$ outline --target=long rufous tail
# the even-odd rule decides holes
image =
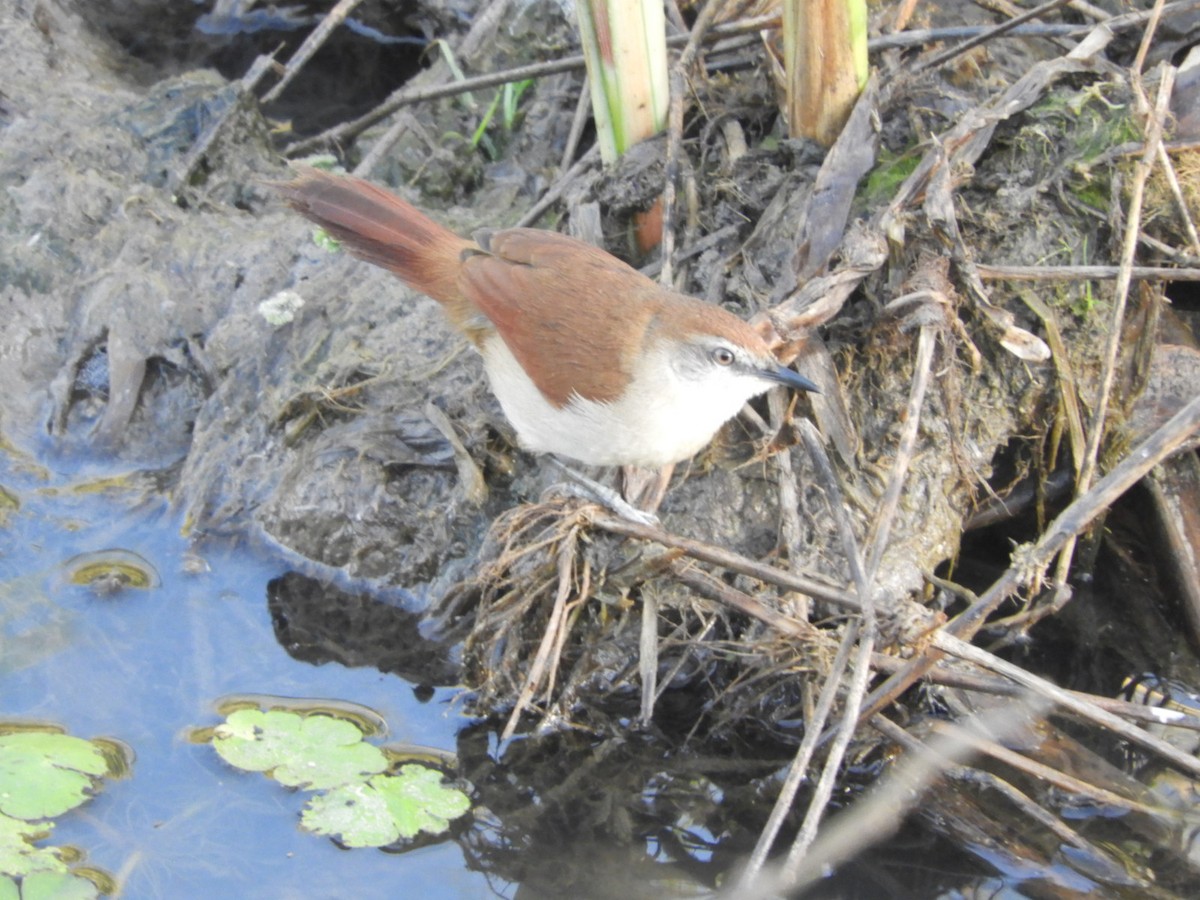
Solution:
[[[457,281],[464,249],[479,248],[472,242],[461,238],[394,194],[355,177],[333,175],[316,169],[304,168],[293,181],[274,185],[287,203],[345,245],[355,256],[391,271],[412,287],[442,303],[451,319],[461,323],[472,314],[460,292]]]

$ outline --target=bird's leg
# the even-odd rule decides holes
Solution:
[[[553,456],[546,456],[549,460],[561,470],[573,483],[562,487],[575,488],[577,493],[606,507],[618,515],[636,523],[651,526],[658,526],[659,520],[653,513],[640,510],[622,497],[617,491],[586,476],[572,468]]]
[[[622,466],[620,472],[621,495],[636,508],[651,513],[655,513],[663,501],[674,470],[674,463],[660,468],[650,469],[637,466]]]

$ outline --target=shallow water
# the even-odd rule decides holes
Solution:
[[[51,843],[74,845],[86,854],[85,863],[116,875],[126,898],[225,896],[275,898],[475,897],[503,895],[504,889],[467,870],[459,846],[450,840],[409,853],[341,849],[331,840],[301,832],[297,818],[309,794],[290,791],[260,774],[238,772],[225,765],[208,745],[189,741],[190,729],[218,724],[217,702],[230,695],[248,693],[348,701],[370,707],[389,724],[385,740],[410,742],[453,751],[456,731],[464,724],[444,688],[422,703],[409,683],[371,668],[350,668],[334,663],[316,666],[294,660],[277,642],[268,610],[267,583],[285,569],[239,542],[205,550],[202,564],[192,557],[179,520],[163,497],[79,471],[54,474],[0,452],[0,487],[20,504],[0,517],[0,720],[54,724],[79,737],[116,739],[131,748],[134,759],[130,778],[107,781],[98,797],[60,819]],[[67,581],[64,564],[79,554],[115,548],[139,554],[156,569],[162,584],[149,589],[127,588],[105,596]]]

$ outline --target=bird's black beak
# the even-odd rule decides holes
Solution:
[[[787,367],[774,363],[758,370],[756,374],[763,379],[781,384],[796,390],[820,393],[818,386],[808,378]]]

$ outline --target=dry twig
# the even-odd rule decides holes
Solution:
[[[1165,67],[1154,112],[1147,127],[1146,148],[1135,169],[1130,201],[1130,211],[1123,240],[1120,265],[1112,313],[1095,411],[1089,424],[1082,468],[1077,481],[1076,496],[1082,495],[1090,488],[1096,472],[1121,345],[1125,334],[1124,319],[1131,279],[1130,271],[1136,254],[1145,186],[1153,166],[1153,160],[1162,138],[1162,130],[1173,83],[1173,68]],[[1054,580],[1054,601],[1047,606],[1047,615],[1060,608],[1069,598],[1069,588],[1066,582],[1075,547],[1075,536],[1071,536],[1063,546]],[[1158,0],[1156,8],[1161,7],[1163,0]]]
[[[1020,547],[1013,553],[1011,565],[996,582],[969,607],[944,627],[946,633],[968,641],[999,606],[1025,585],[1038,578],[1069,539],[1087,528],[1110,507],[1113,502],[1145,476],[1153,467],[1178,450],[1200,427],[1200,394],[1138,446],[1085,494],[1077,499],[1053,521],[1035,544]],[[929,646],[872,692],[863,716],[873,716],[887,706],[931,668],[944,654],[937,649]]]
[[[363,0],[341,0],[328,12],[317,28],[312,31],[286,64],[284,72],[278,83],[262,98],[262,103],[266,104],[278,99],[281,94],[308,61],[326,41],[337,27],[341,25],[353,10],[360,4]]]

